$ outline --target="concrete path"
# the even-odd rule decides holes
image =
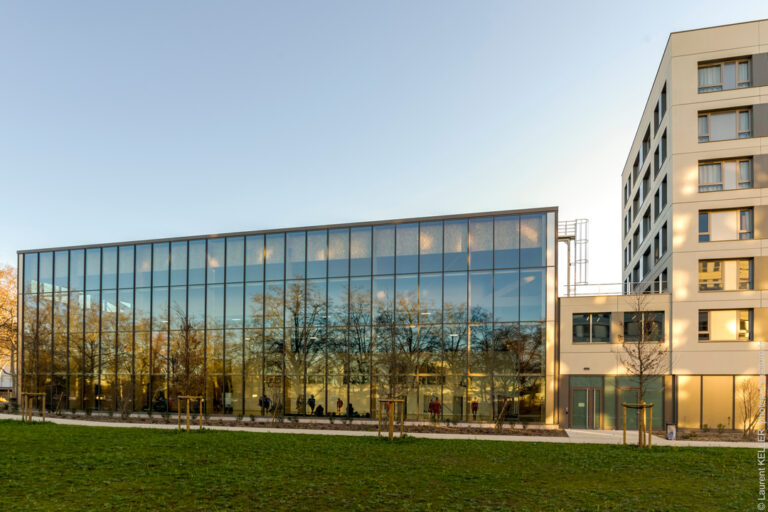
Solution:
[[[567,443],[584,444],[622,444],[623,432],[611,430],[593,430],[565,429],[569,437],[531,436],[476,434],[442,433],[408,433],[409,437],[431,439],[452,439],[523,442]],[[210,430],[239,431],[258,433],[298,434],[367,437],[378,436],[377,432],[349,430],[324,430],[234,426],[207,426],[203,428]],[[56,424],[121,428],[144,428],[174,430],[178,428],[174,419],[170,424],[118,422],[107,422],[51,417],[47,416],[45,421]],[[654,435],[653,444],[659,446],[722,447],[764,449],[763,443],[753,442],[691,441],[686,440],[670,441]],[[21,415],[0,414],[0,420],[21,420]],[[637,443],[637,432],[627,432],[627,443]],[[33,416],[33,420],[40,421],[41,416]]]

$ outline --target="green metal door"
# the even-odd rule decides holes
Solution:
[[[584,429],[588,428],[588,420],[587,403],[588,393],[587,389],[573,389],[572,394],[572,427]]]

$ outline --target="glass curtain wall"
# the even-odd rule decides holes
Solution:
[[[496,418],[506,401],[511,401],[510,414],[528,421],[543,421],[546,325],[548,277],[553,275],[553,215],[545,212],[395,223],[42,252],[23,254],[21,298],[24,391],[46,392],[52,408],[85,410],[174,412],[180,395],[204,395],[207,414],[376,416],[379,399],[396,396],[405,399],[408,418],[425,418],[437,411],[442,418],[485,421]]]

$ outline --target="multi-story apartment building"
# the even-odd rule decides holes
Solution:
[[[683,427],[727,425],[740,426],[739,393],[744,381],[757,381],[760,342],[768,339],[768,82],[768,20],[672,33],[664,52],[622,174],[622,245],[623,293],[628,294],[661,293],[651,308],[663,312],[666,326],[659,341],[668,345],[669,362],[664,381],[663,419]],[[599,389],[604,403],[620,396],[605,379],[627,379],[616,342],[628,334],[632,298],[590,297],[564,300],[561,312],[561,424],[581,424],[584,413],[577,405],[596,407],[597,397],[590,402],[582,399],[586,389]],[[591,333],[605,329],[613,336],[583,336],[585,318],[590,322]],[[608,403],[603,409],[603,427],[615,424],[604,413],[617,407]],[[569,406],[577,418],[564,414]]]

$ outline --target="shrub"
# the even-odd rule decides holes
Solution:
[[[726,425],[721,423],[720,422],[717,426],[718,433],[722,435],[726,428]]]
[[[705,432],[709,432],[710,430],[709,425],[707,424],[702,424],[702,431]]]

